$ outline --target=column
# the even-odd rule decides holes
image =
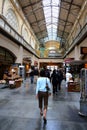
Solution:
[[[79,60],[80,54],[79,55],[79,50],[76,44],[75,49],[75,60]]]
[[[16,63],[20,63],[22,66],[23,56],[23,48],[24,47],[20,46],[17,59],[16,58]]]

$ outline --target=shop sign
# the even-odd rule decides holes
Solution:
[[[34,65],[38,65],[38,62],[36,61],[34,61]]]
[[[31,63],[31,57],[24,57],[23,59],[23,63]]]
[[[87,54],[87,47],[81,47],[81,54]]]
[[[64,61],[65,63],[69,63],[75,59],[73,58],[66,58]]]

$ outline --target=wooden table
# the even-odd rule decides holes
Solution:
[[[69,82],[68,85],[68,92],[80,92],[80,84],[77,82]]]

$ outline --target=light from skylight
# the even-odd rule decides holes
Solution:
[[[57,40],[58,39],[57,36],[57,30],[58,22],[59,8],[60,0],[43,0],[43,6],[45,18],[48,35],[48,38],[45,39],[45,41],[50,40]]]

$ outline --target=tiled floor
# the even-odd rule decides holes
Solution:
[[[43,125],[43,121],[42,117],[40,117],[38,106],[38,102],[35,96],[35,89],[36,85],[34,84],[31,85],[29,79],[28,79],[21,85],[23,86],[17,89],[11,89],[7,88],[3,89],[0,89],[0,130],[87,130],[87,117],[83,117],[78,114],[78,113],[80,109],[80,102],[79,104],[80,97],[80,93],[78,92],[73,93],[71,92],[67,92],[66,87],[65,89],[65,84],[64,80],[62,83],[61,90],[57,95],[52,95],[49,99],[49,103],[47,117],[47,125],[45,126]]]

